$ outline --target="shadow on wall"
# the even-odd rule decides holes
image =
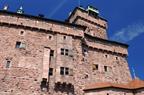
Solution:
[[[74,86],[70,83],[68,84],[64,82],[65,83],[58,82],[56,83],[55,84],[54,90],[57,92],[61,91],[59,92],[63,93],[65,92],[69,95],[75,95],[74,92]]]
[[[47,92],[48,90],[48,86],[47,79],[43,78],[42,82],[41,80],[41,86],[40,84],[41,91]]]

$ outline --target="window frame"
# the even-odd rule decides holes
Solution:
[[[60,67],[60,75],[64,76],[65,75],[69,75],[70,73],[70,69],[67,67]]]
[[[61,48],[61,55],[69,56],[69,49],[67,49]]]

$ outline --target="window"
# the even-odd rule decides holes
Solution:
[[[83,54],[85,57],[88,53],[88,51],[85,47],[83,50]]]
[[[64,55],[64,51],[65,51],[62,47],[61,49],[61,55]]]
[[[53,74],[53,68],[49,68],[49,76],[52,76]]]
[[[60,74],[63,75],[64,75],[64,69],[66,68],[62,67],[60,69]]]
[[[82,50],[85,52],[88,52],[87,49]]]
[[[24,35],[24,31],[20,31],[20,35]]]
[[[6,63],[5,68],[10,68],[11,61],[9,60],[7,60]]]
[[[104,66],[104,71],[107,72],[108,70],[108,66]]]
[[[109,55],[105,55],[106,59],[108,56]]]
[[[93,64],[93,70],[98,70],[98,64]]]
[[[52,38],[52,36],[49,36],[49,40],[53,39]]]
[[[118,57],[116,57],[116,60],[118,60]]]
[[[19,48],[21,44],[21,42],[16,42],[16,48]]]
[[[20,42],[16,42],[16,46],[14,47],[19,48],[25,48],[26,47],[25,43]]]
[[[69,68],[65,68],[65,75],[69,75]]]
[[[63,36],[64,41],[66,38],[66,36]]]
[[[69,54],[69,50],[67,49],[61,48],[61,55],[65,55],[68,56]]]
[[[69,75],[69,68],[65,67],[60,67],[60,74],[63,75]]]
[[[50,56],[54,56],[54,50],[50,50]]]
[[[69,56],[68,55],[69,50],[67,49],[65,49],[65,55]]]

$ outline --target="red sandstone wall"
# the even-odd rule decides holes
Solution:
[[[0,23],[4,22],[6,23],[10,23],[18,25],[22,25],[50,30],[52,31],[46,31],[36,30],[10,26],[11,25],[0,26],[0,68],[1,66],[0,73],[0,84],[1,82],[0,92],[3,95],[23,95],[25,94],[30,95],[34,94],[35,95],[39,95],[45,93],[48,95],[63,95],[67,93],[67,92],[54,91],[54,87],[56,82],[67,83],[71,83],[74,87],[74,91],[76,95],[83,95],[83,87],[88,83],[100,81],[123,82],[127,82],[130,78],[128,67],[125,58],[118,55],[118,62],[114,59],[117,55],[109,54],[105,52],[97,51],[99,48],[106,51],[116,52],[124,54],[127,54],[127,49],[122,47],[118,45],[109,44],[105,44],[97,42],[91,42],[90,46],[94,46],[95,50],[91,50],[91,47],[85,47],[82,45],[84,36],[84,32],[82,29],[78,29],[51,22],[39,21],[35,19],[28,18],[15,16],[4,15],[0,14]],[[42,92],[40,88],[41,83],[42,79],[43,69],[43,64],[44,48],[48,47],[54,51],[54,56],[51,58],[49,67],[54,68],[53,75],[49,77],[49,92]],[[60,76],[60,66],[68,67],[73,70],[73,74],[66,76]],[[15,48],[16,41],[20,41],[26,43],[26,49],[21,49]],[[65,48],[69,49],[71,56],[65,56],[60,54],[60,48]],[[97,71],[92,71],[92,64],[99,64],[101,70]],[[103,71],[103,65],[107,65],[112,69],[108,73]],[[6,61],[7,59],[12,61],[10,68],[5,69]],[[84,56],[83,52],[83,48],[86,48],[88,51],[88,55]],[[24,35],[21,35],[20,31],[24,31]],[[105,54],[107,54],[109,58],[104,58]],[[66,36],[66,39],[63,37]],[[120,78],[123,77],[123,79]]]

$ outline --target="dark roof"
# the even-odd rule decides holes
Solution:
[[[2,10],[0,10],[0,13],[8,14],[18,16],[24,17],[31,18],[39,20],[46,21],[53,22],[61,24],[75,27],[80,28],[85,30],[87,28],[85,26],[79,25],[74,24],[66,22],[56,20],[44,18],[42,17],[36,16],[25,14],[20,14],[13,12],[6,11]]]
[[[66,21],[70,21],[69,20],[73,15],[73,13],[74,15],[76,11],[79,10],[83,12],[88,13],[87,11],[79,7],[76,7],[71,14]],[[97,17],[107,22],[107,20],[99,16]]]
[[[128,45],[127,44],[114,41],[109,40],[96,37],[90,35],[85,33],[84,36],[88,38],[92,39],[106,43],[112,43],[113,44],[125,46],[126,48],[130,46]]]

